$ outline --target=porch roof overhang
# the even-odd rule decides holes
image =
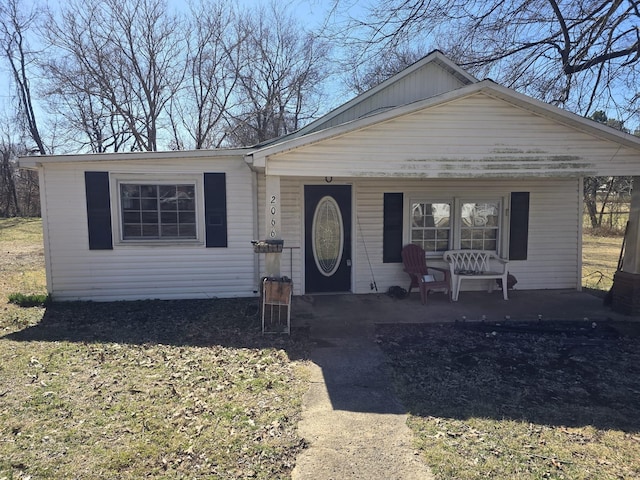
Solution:
[[[360,158],[360,166],[350,169],[350,176],[389,177],[465,177],[506,178],[566,176],[574,177],[602,175],[640,175],[640,138],[617,130],[521,94],[487,79],[441,95],[373,114],[333,127],[292,138],[287,138],[247,153],[247,161],[254,170],[280,175],[302,175],[331,176],[340,176],[345,170],[338,169],[334,171],[328,162],[323,168],[305,169],[301,173],[300,164],[294,158],[299,160],[314,148],[324,145],[326,151],[335,151],[339,144],[350,136],[356,138],[358,133],[421,112],[425,112],[481,94],[506,104],[534,117],[542,118],[603,146],[597,154],[590,154],[588,148],[583,147],[581,153],[564,155],[533,150],[513,152],[509,156],[509,147],[494,150],[501,155],[489,159],[471,155],[458,158],[453,154],[437,159],[408,158],[404,161],[422,162],[422,172],[409,172],[403,167],[394,171],[372,168],[363,154]],[[498,171],[498,163],[520,162],[518,169]],[[273,159],[289,157],[290,171],[283,167],[282,161],[276,169],[272,164]],[[611,168],[610,161],[619,154],[625,157],[622,167]],[[461,134],[454,125],[451,129],[451,137]],[[580,141],[573,139],[573,146],[578,147]],[[469,169],[479,171],[472,175],[468,174]],[[544,144],[545,139],[540,137],[540,145]],[[315,158],[319,162],[323,162],[324,158]],[[437,163],[444,167],[438,170]],[[335,148],[326,147],[333,144]]]

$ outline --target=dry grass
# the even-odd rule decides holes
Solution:
[[[8,303],[8,296],[14,293],[21,293],[26,295],[39,294],[46,294],[46,283],[44,267],[44,252],[42,238],[42,223],[40,219],[0,219],[0,334],[6,333],[15,328],[19,328],[39,322],[44,312],[42,308],[23,309],[16,305]]]
[[[289,478],[297,453],[305,445],[295,432],[306,382],[299,361],[305,345],[287,338],[261,337],[255,300],[240,300],[53,304],[47,307],[22,308],[6,303],[9,293],[44,293],[44,273],[39,220],[0,220],[0,448],[0,478],[98,478]]]
[[[583,256],[582,283],[585,287],[594,289],[607,291],[611,288],[613,281],[613,276],[617,268],[618,261],[622,244],[623,236],[596,236],[585,233],[583,236]]]
[[[629,338],[619,335],[614,325],[605,324],[593,326],[589,323],[539,324],[513,324],[399,325],[379,328],[379,341],[389,360],[400,397],[410,413],[409,424],[415,434],[418,448],[438,479],[478,480],[485,478],[508,479],[640,479],[640,325],[625,325],[625,332],[635,335]]]

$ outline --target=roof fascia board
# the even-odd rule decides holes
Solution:
[[[46,164],[92,162],[123,161],[151,161],[169,159],[197,159],[217,157],[238,157],[242,158],[252,149],[246,148],[239,149],[189,150],[170,151],[132,152],[102,153],[50,155],[38,156],[25,156],[19,157],[19,164],[21,168],[34,168]]]
[[[551,105],[518,92],[498,84],[490,80],[484,80],[480,90],[488,95],[510,103],[516,106],[559,122],[588,134],[603,138],[607,140],[615,142],[634,149],[640,149],[640,137],[624,132],[594,121],[558,107]]]

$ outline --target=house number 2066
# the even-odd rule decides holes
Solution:
[[[277,206],[277,195],[270,195],[270,210],[271,218],[270,223],[271,227],[270,232],[270,237],[275,238],[277,234],[276,230],[277,220],[276,222]]]

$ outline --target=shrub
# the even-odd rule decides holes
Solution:
[[[23,307],[44,306],[50,303],[51,299],[50,294],[31,294],[27,295],[20,293],[13,293],[9,295],[9,302]]]

